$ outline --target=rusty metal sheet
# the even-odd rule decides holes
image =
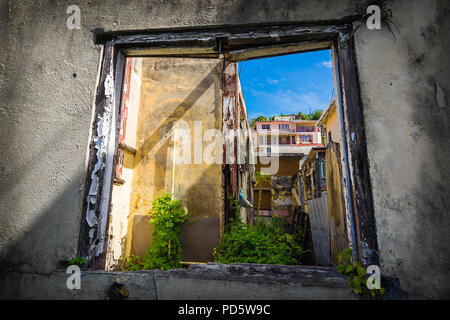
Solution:
[[[328,202],[327,197],[328,196],[324,195],[320,198],[318,198],[307,201],[306,202],[310,219],[311,231],[315,257],[318,264],[324,266],[329,265],[330,255],[330,242],[329,225]]]

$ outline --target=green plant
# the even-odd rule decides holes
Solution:
[[[79,256],[77,256],[73,258],[69,261],[69,265],[76,265],[80,266],[88,263],[88,260],[86,258]]]
[[[231,194],[228,198],[231,204],[232,210],[234,211],[235,215],[239,214],[240,207],[239,205],[239,201],[235,199]]]
[[[314,112],[309,114],[305,114],[301,112],[298,112],[297,117],[298,119],[303,120],[319,120],[322,114],[323,114],[323,110],[315,110]]]
[[[369,293],[374,299],[381,296],[385,293],[385,288],[375,289],[370,289],[366,286],[368,275],[362,263],[359,261],[354,262],[351,248],[348,248],[343,251],[338,253],[338,264],[337,269],[339,273],[347,275],[348,279],[347,286],[353,288],[352,292],[365,298],[369,297]],[[373,280],[372,284],[375,284],[375,280]]]
[[[152,202],[152,207],[150,223],[153,229],[151,246],[142,259],[138,256],[132,254],[127,260],[126,266],[128,270],[155,269],[167,270],[181,267],[181,244],[178,237],[181,223],[190,221],[188,213],[186,213],[179,201],[175,199],[171,199],[171,195],[164,193],[163,195]]]
[[[132,254],[128,257],[127,257],[125,266],[126,270],[131,271],[136,271],[144,269],[144,266],[141,260],[142,260],[139,256]]]
[[[284,232],[281,225],[281,218],[274,216],[271,222],[266,222],[262,220],[257,220],[254,225],[245,224],[237,218],[231,219],[226,231],[217,247],[214,250],[213,254],[216,262],[225,263],[247,263],[274,264],[295,265],[300,263],[301,256],[304,252],[298,242],[298,234],[293,235]]]
[[[268,119],[264,116],[260,116],[251,120],[253,125],[254,124],[256,123],[254,122],[259,122],[268,121]]]

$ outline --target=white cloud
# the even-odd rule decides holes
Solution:
[[[250,119],[254,119],[260,116],[264,116],[264,113],[260,112],[255,112],[257,113],[252,113],[248,114],[248,118]]]
[[[275,79],[267,78],[267,79],[266,81],[270,84],[278,84],[279,82],[279,80]]]
[[[291,90],[278,90],[273,92],[269,92],[251,89],[251,95],[264,103],[260,107],[264,114],[268,112],[273,115],[277,115],[281,112],[285,114],[296,113],[301,112],[309,112],[310,107],[312,111],[318,109],[324,109],[328,106],[328,102],[326,101],[315,92],[309,92],[305,93],[295,92]]]
[[[323,61],[317,64],[316,65],[316,66],[323,67],[332,68],[332,61],[330,60],[328,61]]]

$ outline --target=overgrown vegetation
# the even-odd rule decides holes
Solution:
[[[295,116],[295,120],[319,120],[320,116],[323,114],[323,110],[318,109],[308,114],[306,114],[302,112],[299,112],[295,115],[296,114],[287,115],[282,113],[281,112],[280,117],[289,116]],[[259,116],[259,117],[252,119],[251,120],[251,126],[254,127],[256,122],[268,121],[272,121],[276,118],[273,116],[268,118],[264,116]]]
[[[319,120],[319,119],[323,113],[323,110],[315,110],[315,111],[309,114],[308,115],[301,112],[298,113],[296,117],[296,119],[303,120]]]
[[[68,264],[71,265],[76,265],[80,266],[84,265],[88,263],[88,260],[85,258],[80,256],[76,256],[70,260]]]
[[[361,262],[359,261],[354,262],[352,254],[352,249],[348,248],[338,254],[338,264],[337,269],[339,273],[347,275],[348,279],[347,286],[353,289],[353,293],[361,296],[365,298],[369,297],[369,294],[373,298],[377,298],[382,296],[385,292],[385,288],[375,289],[369,289],[367,286],[367,280],[369,276],[366,270]],[[375,280],[373,280],[371,284],[375,285]]]
[[[156,269],[167,270],[181,267],[181,244],[179,240],[180,224],[190,221],[189,214],[183,208],[179,201],[175,199],[171,199],[171,195],[164,193],[163,195],[152,202],[152,207],[150,223],[153,231],[152,236],[152,243],[143,258],[132,254],[128,259],[126,268],[131,271],[146,269]]]
[[[284,265],[296,265],[300,264],[302,254],[308,251],[302,249],[301,245],[304,235],[300,228],[295,234],[290,234],[285,232],[281,224],[281,218],[277,216],[272,217],[271,221],[266,221],[263,219],[257,219],[253,225],[246,224],[241,221],[238,216],[239,209],[238,202],[231,197],[229,198],[236,213],[236,217],[231,219],[223,236],[219,244],[214,250],[213,254],[216,262],[228,264],[233,263],[283,264]]]

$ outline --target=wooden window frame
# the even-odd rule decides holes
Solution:
[[[185,29],[163,29],[139,32],[112,32],[94,31],[95,43],[103,45],[101,68],[97,87],[89,155],[89,160],[84,187],[84,200],[79,240],[79,256],[89,256],[89,269],[105,269],[108,240],[108,228],[114,172],[118,157],[118,148],[120,116],[120,105],[126,57],[177,57],[220,58],[224,59],[224,89],[223,96],[236,98],[237,88],[235,62],[258,58],[328,49],[332,50],[336,92],[342,117],[344,155],[346,166],[345,174],[348,209],[355,228],[352,232],[354,247],[354,256],[360,258],[366,264],[378,264],[377,242],[363,114],[359,93],[359,84],[354,49],[353,28],[351,23],[338,21],[327,25],[310,25],[300,24],[278,25],[240,26],[221,28]],[[224,200],[230,195],[237,196],[238,190],[233,186],[238,174],[237,164],[224,164],[223,171],[226,186],[224,192]],[[108,134],[103,135],[99,134],[102,117],[109,117],[111,127]],[[95,211],[96,227],[92,228],[85,219],[89,209]],[[231,208],[225,200],[225,217],[229,216]],[[230,117],[227,124],[231,128],[238,125]],[[235,102],[229,110],[238,114]],[[105,152],[99,156],[98,141]]]

